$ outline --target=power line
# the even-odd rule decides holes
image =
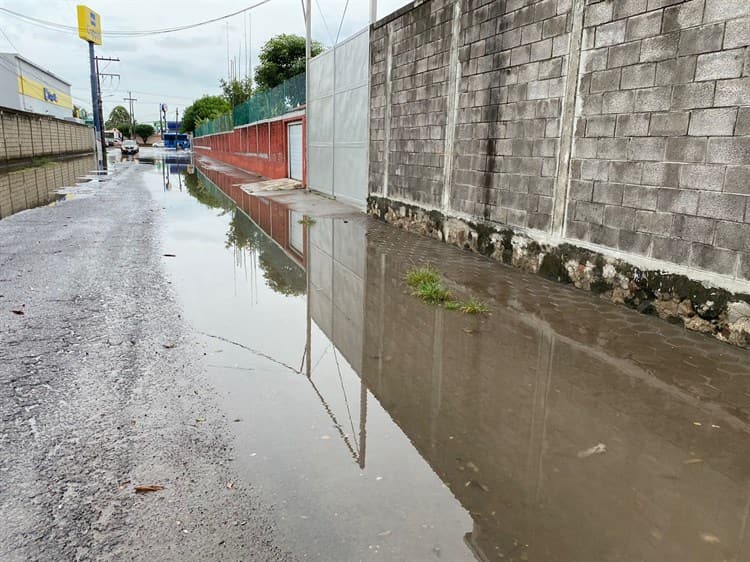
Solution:
[[[0,32],[5,38],[13,49],[13,50],[17,52],[19,51],[18,49],[6,33],[3,28],[0,28]]]
[[[272,0],[261,0],[247,7],[225,15],[190,24],[168,28],[148,30],[113,30],[106,32],[102,32],[102,36],[109,37],[140,37],[144,36],[177,32],[199,27],[234,17],[265,4]],[[0,12],[2,12],[27,22],[49,29],[67,32],[78,33],[78,28],[74,26],[65,25],[31,16],[10,10],[6,8],[0,8]]]

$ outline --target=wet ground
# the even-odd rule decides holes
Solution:
[[[144,183],[137,196],[147,199],[158,218],[155,232],[156,272],[164,271],[164,295],[172,295],[185,328],[166,322],[167,353],[181,358],[178,374],[200,382],[200,399],[190,397],[189,410],[200,430],[227,440],[227,477],[273,525],[264,541],[280,546],[279,557],[327,561],[382,560],[526,560],[552,562],[750,560],[750,539],[746,528],[750,511],[750,353],[740,350],[433,241],[394,229],[331,201],[297,191],[251,193],[257,177],[187,155],[143,150],[139,158],[118,164],[118,173]],[[457,298],[477,297],[488,305],[490,314],[474,316],[425,305],[411,295],[403,280],[410,267],[436,266]],[[257,559],[235,541],[205,558]],[[203,514],[221,518],[226,498],[210,494]],[[57,213],[80,203],[73,200],[52,210]],[[184,393],[170,398],[184,408]]]

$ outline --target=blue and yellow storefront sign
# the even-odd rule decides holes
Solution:
[[[77,17],[79,37],[87,41],[98,45],[102,45],[101,28],[101,19],[98,13],[83,5],[77,5]]]
[[[56,106],[72,109],[73,105],[71,96],[63,92],[59,91],[27,77],[19,76],[18,81],[19,94],[37,99]]]

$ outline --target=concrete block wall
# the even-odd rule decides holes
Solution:
[[[370,193],[382,210],[382,202],[392,202],[393,217],[414,207],[441,215],[443,225],[449,217],[501,231],[508,229],[544,244],[572,244],[604,254],[695,276],[732,287],[748,287],[750,271],[750,0],[430,0],[414,2],[373,25],[371,30]]]
[[[750,0],[692,0],[684,2],[606,0],[587,4],[583,24],[580,83],[578,89],[566,232],[569,238],[739,278],[750,279],[750,48]]]
[[[87,153],[94,151],[94,136],[91,128],[77,123],[35,114],[5,110],[0,110],[0,164],[11,164],[13,160]]]

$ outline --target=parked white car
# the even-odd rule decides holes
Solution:
[[[163,148],[164,146],[164,142],[162,141],[159,141],[152,143],[151,147],[154,148]]]

